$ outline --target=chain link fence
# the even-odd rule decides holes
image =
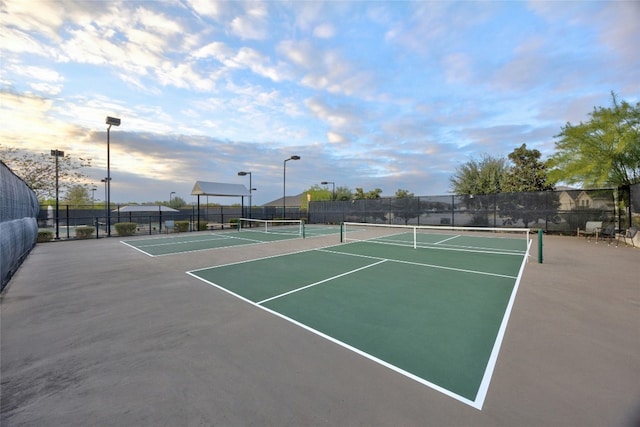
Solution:
[[[188,231],[227,228],[233,227],[236,219],[242,217],[258,219],[304,219],[309,223],[338,224],[342,222],[364,222],[388,224],[506,227],[538,228],[548,233],[565,234],[575,234],[578,228],[584,228],[587,221],[599,221],[616,224],[617,229],[625,229],[633,224],[640,225],[640,184],[615,189],[573,190],[521,193],[504,193],[485,195],[450,195],[395,198],[364,199],[344,201],[311,201],[307,209],[288,206],[285,212],[279,207],[201,206],[199,210],[194,206],[182,208],[175,212],[162,212],[159,207],[149,207],[158,211],[134,212],[120,212],[117,205],[112,206],[111,222],[115,232],[115,224],[125,222],[136,223],[136,234],[159,234],[167,231],[166,221],[185,221],[189,223]],[[106,237],[106,209],[94,209],[89,206],[74,208],[62,204],[57,215],[61,239],[78,239],[77,230],[92,227],[92,238]],[[53,207],[43,207],[38,216],[39,228],[55,229],[56,215]]]
[[[27,186],[25,182],[13,173],[4,163],[0,161],[0,291],[3,289],[36,243],[38,235],[38,230],[36,222],[36,217],[39,207],[35,193]]]
[[[309,206],[308,222],[315,223],[366,222],[373,223],[422,225],[509,227],[537,228],[549,233],[568,234],[575,234],[578,228],[584,228],[587,221],[602,221],[608,223],[615,223],[618,229],[623,229],[634,224],[640,223],[640,184],[615,189],[573,190],[515,193],[503,193],[484,195],[455,195],[394,198],[365,199],[346,201],[325,201],[311,202]]]

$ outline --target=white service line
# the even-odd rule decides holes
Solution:
[[[377,262],[361,267],[357,269],[346,272],[305,286],[289,291],[285,293],[274,296],[258,302],[255,304],[261,305],[266,302],[280,298],[317,285],[360,271],[380,264],[388,261],[384,259]]]

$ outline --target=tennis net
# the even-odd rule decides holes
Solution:
[[[528,249],[530,229],[526,228],[459,227],[396,225],[343,222],[341,226],[341,242],[366,242],[418,248],[432,248],[437,249],[522,254],[526,253]]]
[[[254,231],[259,232],[280,234],[295,235],[302,237],[304,237],[304,221],[300,220],[285,220],[281,219],[267,220],[256,219],[240,218],[238,221],[238,231]]]

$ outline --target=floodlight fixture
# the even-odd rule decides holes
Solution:
[[[249,175],[249,189],[250,193],[249,198],[249,212],[248,217],[251,218],[252,204],[252,190],[254,190],[254,188],[252,188],[252,172],[248,171],[241,171],[236,174],[239,176],[244,176]]]
[[[120,126],[121,122],[121,119],[108,116],[107,115],[105,123],[111,126],[111,125],[116,126]]]
[[[60,239],[59,234],[59,164],[58,157],[64,157],[64,152],[56,149],[50,151],[51,156],[55,156],[55,165],[56,177],[55,175],[56,183],[56,216],[55,220],[56,228],[56,234],[55,239],[58,240]]]
[[[111,202],[110,193],[110,184],[111,180],[110,173],[110,132],[111,126],[120,126],[122,119],[113,117],[107,116],[105,122],[108,126],[107,131],[107,180],[106,184],[107,186],[107,236],[110,237],[111,235],[111,219],[110,200]]]
[[[292,155],[290,158],[284,160],[283,175],[283,218],[286,219],[286,162],[290,160],[300,160],[300,156],[296,155]]]
[[[332,189],[332,200],[335,200],[335,182],[327,181],[322,181],[321,184],[324,185],[332,184],[333,188]]]

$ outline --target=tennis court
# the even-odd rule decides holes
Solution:
[[[321,236],[338,233],[340,228],[333,226],[313,226],[305,225],[302,221],[282,220],[259,220],[241,219],[239,228],[226,231],[209,232],[204,234],[198,233],[186,233],[168,236],[142,239],[138,238],[121,242],[151,257],[178,254],[207,250],[229,248],[234,246],[253,245],[292,239]]]
[[[96,425],[253,425],[479,426],[637,426],[640,419],[638,313],[638,248],[601,244],[570,236],[544,236],[544,264],[530,257],[520,281],[505,279],[515,297],[501,345],[498,339],[483,340],[500,347],[482,409],[461,402],[450,393],[474,394],[444,383],[434,367],[464,366],[464,359],[447,361],[458,353],[446,349],[447,336],[436,335],[424,325],[435,321],[434,329],[454,326],[471,341],[479,327],[454,325],[479,316],[460,312],[460,295],[436,293],[448,288],[462,290],[468,280],[462,271],[439,288],[429,280],[440,271],[426,267],[382,273],[397,261],[387,261],[290,295],[313,317],[334,315],[344,331],[335,332],[322,317],[306,329],[284,318],[308,319],[274,304],[286,305],[287,296],[260,305],[234,296],[185,273],[221,265],[219,274],[248,259],[235,274],[251,284],[264,275],[261,285],[293,279],[292,266],[269,265],[269,270],[249,271],[270,256],[282,262],[295,261],[314,270],[340,261],[350,271],[366,265],[348,261],[355,254],[378,256],[372,248],[387,247],[384,256],[406,262],[411,259],[395,253],[425,253],[419,263],[434,264],[438,253],[449,263],[461,253],[465,235],[431,243],[441,251],[351,240],[365,238],[370,231],[347,227],[347,244],[340,244],[338,234],[152,258],[121,243],[119,238],[38,244],[0,297],[2,320],[2,424],[84,426],[89,419]],[[400,335],[409,336],[413,326],[423,348],[428,346],[421,383],[381,364],[391,345],[404,346]],[[415,320],[417,314],[394,313],[394,306],[404,304],[406,311],[417,311],[418,303],[443,312],[440,319]],[[456,268],[489,272],[489,263],[475,262],[473,251]],[[454,335],[448,342],[485,355],[487,344],[474,346]],[[408,371],[412,368],[398,352],[387,364]],[[241,287],[240,278],[216,279],[219,285]],[[433,304],[416,289],[418,281],[432,294]],[[293,256],[295,252],[320,257],[316,263]],[[345,296],[335,309],[323,299],[336,300],[340,290]],[[477,363],[491,368],[493,350],[488,362],[478,355]],[[173,237],[206,235],[201,232],[168,234]],[[408,236],[397,233],[384,239],[401,240]],[[319,309],[301,299],[306,292]],[[329,280],[343,271],[336,270],[323,276]],[[427,246],[427,236],[418,234],[421,246]],[[327,251],[343,250],[334,257],[325,257]],[[513,277],[515,266],[501,271]],[[325,336],[311,332],[324,326]],[[297,273],[297,281],[313,283]],[[468,370],[477,377],[482,368]],[[422,351],[418,344],[407,353]],[[533,238],[531,253],[539,247]],[[497,292],[485,292],[488,301]],[[126,240],[147,240],[148,235]],[[371,284],[361,283],[366,273]],[[258,302],[269,297],[254,295]],[[337,344],[341,339],[353,348]],[[486,286],[490,281],[474,279]],[[365,352],[379,361],[360,355]]]
[[[522,272],[528,255],[529,238],[519,230],[519,237],[483,231],[482,235],[465,235],[459,232],[430,230],[414,227],[377,227],[355,224],[341,235],[346,244],[189,271],[190,275],[334,342],[382,365],[478,409],[482,408]]]

